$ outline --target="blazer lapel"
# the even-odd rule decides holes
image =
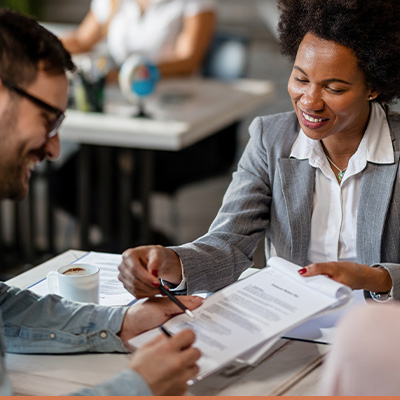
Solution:
[[[293,159],[278,159],[278,166],[282,185],[283,197],[285,202],[291,234],[291,249],[292,261],[300,265],[305,265],[307,262],[307,255],[310,237],[311,227],[311,218],[314,186],[315,182],[315,169],[309,165],[308,160],[300,160],[292,158]]]
[[[394,157],[395,161],[394,164],[386,165],[368,163],[366,168],[362,174],[359,206],[357,218],[357,253],[359,262],[369,264],[380,262],[381,254],[381,246],[382,238],[385,222],[389,207],[399,163],[399,151],[394,151]]]

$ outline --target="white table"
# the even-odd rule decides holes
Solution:
[[[264,396],[287,395],[291,396],[316,395],[321,363],[324,354],[329,350],[329,346],[311,343],[281,339],[264,360],[256,367],[242,370],[231,376],[227,376],[222,373],[209,377],[191,387],[188,395],[255,396]],[[122,354],[90,354],[68,355],[27,355],[7,354],[6,364],[13,386],[16,395],[60,395],[76,390],[81,387],[88,387],[105,380],[128,366],[130,356]],[[70,250],[47,262],[8,281],[8,283],[22,288],[26,288],[46,276],[48,271],[56,269],[58,266],[69,263],[82,256],[85,252],[74,250]]]
[[[123,98],[119,90],[116,86],[107,87],[105,95],[105,113],[85,113],[74,110],[68,110],[66,119],[61,129],[60,136],[61,140],[88,144],[159,150],[173,150],[178,151],[211,135],[218,130],[232,123],[245,117],[252,112],[259,110],[270,101],[274,92],[274,85],[269,81],[245,79],[226,82],[214,79],[198,78],[163,79],[156,88],[156,93],[145,100],[145,108],[152,118],[147,119],[130,117],[129,112],[134,113],[135,107],[128,104]]]
[[[83,144],[80,169],[81,173],[79,218],[81,230],[81,248],[88,248],[88,232],[91,197],[89,181],[90,153],[91,146],[100,146],[105,150],[108,146],[120,148],[138,149],[136,168],[141,177],[141,186],[137,189],[141,199],[142,217],[142,225],[141,236],[144,242],[149,239],[150,225],[150,195],[152,188],[153,150],[179,151],[207,137],[255,112],[262,113],[262,106],[272,99],[273,85],[268,81],[246,79],[227,82],[201,78],[163,79],[158,86],[155,94],[145,100],[145,110],[152,118],[135,118],[131,116],[135,109],[125,101],[116,86],[106,88],[105,101],[105,113],[86,113],[72,110],[68,110],[66,119],[60,131],[61,140]],[[127,173],[122,176],[125,182],[123,187],[124,195],[120,209],[121,240],[125,246],[133,245],[129,240],[130,222],[128,218],[132,194],[130,193],[132,177],[127,167]],[[104,168],[104,176],[109,172],[107,168],[109,162],[106,157],[99,165]],[[103,188],[105,194],[110,193],[110,186]]]

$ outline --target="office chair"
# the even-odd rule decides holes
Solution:
[[[185,186],[205,179],[226,173],[232,166],[236,158],[237,146],[237,132],[240,121],[237,121],[211,136],[179,152],[159,151],[155,152],[155,180],[153,188],[155,192],[166,194],[172,198],[171,222],[175,233],[175,241],[178,241],[179,221],[179,212],[176,199],[177,192]],[[248,56],[248,39],[238,34],[217,33],[214,38],[204,61],[202,71],[202,76],[224,80],[233,80],[246,76]]]
[[[205,77],[210,77],[225,80],[231,80],[245,77],[247,72],[248,56],[248,38],[242,35],[225,33],[220,32],[216,34],[205,57],[202,70],[202,75]]]

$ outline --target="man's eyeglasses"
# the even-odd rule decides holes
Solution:
[[[45,102],[30,94],[16,85],[4,79],[0,78],[3,84],[9,89],[26,98],[35,104],[47,111],[51,113],[55,114],[56,118],[50,125],[47,132],[47,137],[50,138],[54,137],[57,133],[65,117],[65,115],[63,111],[57,108],[52,106]]]

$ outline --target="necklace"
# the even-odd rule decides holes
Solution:
[[[333,166],[339,171],[337,175],[340,183],[344,175],[346,170],[347,170],[347,167],[343,169],[340,169],[329,157],[325,154],[328,160],[332,165]]]

